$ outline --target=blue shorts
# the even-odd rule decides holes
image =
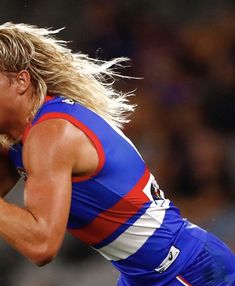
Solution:
[[[202,242],[203,246],[199,254],[196,258],[187,265],[182,268],[181,269],[179,263],[176,263],[179,270],[178,273],[174,272],[174,277],[171,277],[171,281],[166,281],[167,272],[169,271],[169,276],[171,276],[170,268],[163,274],[162,279],[157,272],[155,277],[152,275],[151,279],[146,279],[146,283],[144,277],[138,277],[126,280],[128,279],[121,275],[118,282],[117,286],[137,286],[141,285],[146,286],[183,286],[181,285],[190,286],[235,286],[235,256],[231,250],[220,240],[215,236],[209,233],[206,233],[206,239]]]

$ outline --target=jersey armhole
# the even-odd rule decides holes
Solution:
[[[102,169],[104,165],[105,161],[105,155],[101,141],[99,139],[95,133],[89,128],[80,121],[72,116],[66,113],[56,112],[52,112],[42,115],[32,126],[28,127],[23,137],[23,143],[26,140],[30,130],[32,127],[44,121],[52,119],[63,119],[68,121],[79,129],[86,134],[86,135],[91,141],[94,145],[96,149],[98,156],[98,164],[97,168],[94,172],[89,175],[85,176],[72,176],[72,181],[73,183],[85,181],[97,175]]]

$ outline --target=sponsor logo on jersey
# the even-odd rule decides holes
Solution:
[[[152,198],[156,205],[157,205],[161,207],[163,207],[164,203],[165,203],[165,199],[163,191],[161,190],[160,189],[158,185],[155,180],[151,183],[151,185],[150,190]]]
[[[154,180],[151,184],[151,194],[154,201],[159,200],[165,199],[161,196],[160,188],[159,190],[159,188],[155,181]]]
[[[180,252],[180,250],[174,246],[172,246],[169,251],[166,257],[161,263],[161,264],[154,270],[160,273],[165,272],[172,264],[176,259],[178,256]]]
[[[68,104],[72,105],[75,104],[75,101],[71,100],[73,99],[67,98],[65,99],[63,99],[62,102]]]

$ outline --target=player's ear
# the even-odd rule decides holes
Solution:
[[[16,74],[15,80],[17,84],[17,90],[18,94],[22,95],[22,94],[26,93],[25,92],[28,88],[31,82],[31,78],[29,72],[26,70],[22,70]]]

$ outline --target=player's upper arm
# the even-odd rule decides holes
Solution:
[[[57,254],[63,239],[68,219],[71,201],[72,185],[71,174],[80,175],[88,175],[94,172],[98,165],[98,156],[95,148],[92,143],[85,134],[76,127],[67,121],[62,119],[52,119],[42,122],[32,127],[24,144],[23,153],[23,161],[24,167],[28,175],[25,186],[24,197],[24,203],[27,210],[33,215],[35,222],[33,232],[33,238],[35,243],[31,243],[32,249],[30,251],[33,255],[33,260],[42,262],[49,261]]]
[[[62,241],[67,223],[70,206],[71,196],[71,177],[74,164],[76,160],[76,156],[74,152],[74,134],[73,126],[64,120],[48,120],[37,125],[32,128],[24,145],[23,156],[24,166],[28,174],[28,176],[25,187],[24,198],[25,206],[34,216],[37,221],[40,228],[39,232],[42,236],[42,239],[46,239],[48,251],[52,253],[52,256],[57,253]]]

